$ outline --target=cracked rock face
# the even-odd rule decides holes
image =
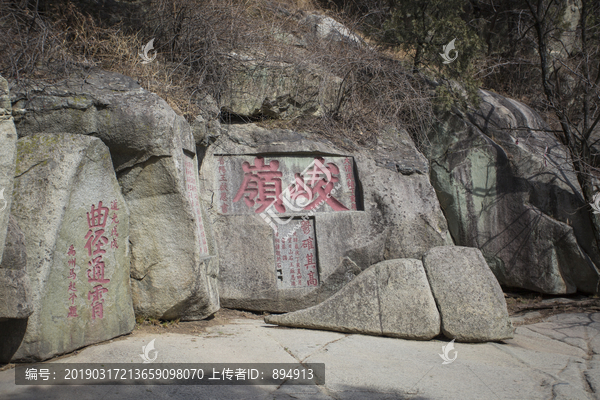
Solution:
[[[29,318],[23,340],[11,360],[18,361],[42,360],[91,344],[107,340],[130,332],[135,324],[129,281],[130,252],[129,245],[129,213],[115,176],[108,148],[97,138],[65,134],[39,134],[19,139],[13,206],[11,211],[24,234],[27,254],[27,272],[31,281],[31,300],[33,312]]]
[[[549,317],[540,323],[518,327],[515,333],[515,339],[509,342],[519,349],[529,350],[529,353],[519,354],[518,359],[525,367],[545,376],[545,388],[554,399],[598,399],[600,395],[600,313],[578,313],[576,314],[561,314]]]
[[[501,284],[551,294],[573,293],[577,291],[592,293],[598,292],[600,256],[596,248],[590,218],[567,149],[555,138],[542,118],[524,104],[481,90],[482,102],[480,108],[467,115],[454,114],[447,117],[437,133],[432,136],[428,157],[431,163],[431,180],[447,219],[450,232],[457,245],[479,248]]]
[[[412,259],[398,259],[380,262],[366,269],[355,279],[334,295],[323,302],[310,308],[282,315],[273,315],[265,317],[265,322],[285,326],[327,330],[411,339],[428,340],[438,335],[440,331],[440,318],[421,261]]]
[[[255,57],[250,55],[231,53],[231,58],[237,62],[231,68],[231,73],[227,87],[220,100],[221,110],[226,113],[245,118],[259,118],[266,117],[278,119],[290,119],[302,116],[322,116],[337,100],[337,96],[343,82],[342,78],[333,75],[315,65],[300,65],[284,62],[266,62],[259,56]]]
[[[200,172],[202,198],[208,203],[220,257],[219,289],[222,303],[224,307],[273,312],[289,312],[316,305],[335,292],[328,285],[329,276],[349,273],[345,283],[353,278],[351,269],[346,271],[342,261],[346,258],[363,270],[385,259],[410,258],[420,259],[425,252],[435,246],[452,245],[446,223],[427,175],[427,161],[416,149],[407,134],[400,132],[382,132],[380,143],[371,149],[343,150],[315,135],[287,130],[269,130],[253,125],[231,125],[226,128],[217,141],[207,149]],[[332,195],[345,209],[324,200],[322,206],[293,212],[291,207],[279,210],[270,221],[272,226],[260,214],[257,180],[259,175],[251,176],[257,165],[264,165],[275,180],[267,184],[267,196],[274,196],[277,178],[283,190],[294,184],[296,178],[310,180],[311,194],[305,193],[316,205],[318,180],[308,177],[314,172],[306,172],[304,178],[299,178],[304,167],[320,158],[331,172],[331,186],[340,184],[340,190]],[[298,219],[283,225],[276,221],[276,217],[286,221],[291,217],[308,217],[306,232],[300,228],[285,244],[281,242],[288,228],[302,222]],[[355,187],[355,204],[350,188]],[[279,226],[281,237],[272,227]],[[243,182],[251,182],[246,191]]]
[[[98,137],[108,146],[121,189],[130,211],[131,281],[133,300],[136,315],[155,318],[192,320],[207,318],[219,309],[217,281],[218,263],[209,223],[205,223],[204,206],[199,200],[196,148],[190,127],[183,117],[178,116],[164,100],[140,87],[134,79],[115,73],[95,70],[85,74],[75,74],[67,80],[55,85],[35,83],[24,86],[15,86],[11,93],[17,128],[20,137],[38,133],[68,132],[74,134]]]
[[[445,336],[463,342],[474,342],[495,341],[513,338],[513,329],[508,314],[506,304],[503,293],[495,277],[478,249],[455,246],[446,246],[431,249],[423,256],[423,263],[432,292],[440,312],[442,322],[441,329]]]

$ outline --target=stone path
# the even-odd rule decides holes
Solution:
[[[139,363],[142,346],[154,338],[158,357],[153,366],[165,362],[198,363],[270,363],[317,362],[326,364],[326,381],[324,386],[155,386],[112,385],[100,386],[15,386],[13,369],[0,372],[0,399],[106,399],[137,398],[177,400],[182,399],[600,399],[600,313],[556,314],[539,323],[517,327],[515,338],[504,343],[466,344],[456,343],[457,360],[444,366],[439,355],[447,342],[438,340],[424,342],[330,332],[283,328],[268,325],[257,319],[237,319],[225,325],[211,327],[199,334],[137,334],[83,349],[79,353],[53,361],[62,363],[105,362]]]

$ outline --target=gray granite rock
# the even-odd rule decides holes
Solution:
[[[480,251],[475,248],[452,246],[444,246],[431,249],[423,256],[423,263],[432,292],[440,312],[442,324],[442,331],[447,337],[463,342],[477,342],[494,341],[512,338],[513,330],[508,314],[505,299],[497,280],[489,268]]]
[[[26,269],[27,261],[27,254],[24,235],[19,226],[15,218],[10,214],[4,251],[2,259],[0,263],[0,268],[18,270],[24,271]]]
[[[12,319],[26,319],[33,313],[33,308],[30,302],[31,291],[30,286],[30,281],[26,271],[10,269],[0,268],[0,321]]]
[[[0,321],[8,319],[26,319],[32,313],[30,281],[26,271],[27,260],[24,236],[17,223],[14,217],[10,215],[2,262],[0,262]]]
[[[259,311],[286,312],[309,307],[324,299],[324,292],[321,288],[346,257],[362,270],[385,259],[419,258],[432,247],[452,244],[441,209],[427,175],[428,165],[405,132],[381,132],[380,144],[371,149],[359,148],[347,150],[325,141],[319,135],[285,130],[268,130],[251,124],[225,126],[222,134],[206,151],[200,173],[201,193],[209,208],[220,256],[219,287],[222,306]],[[313,186],[309,193],[294,192],[294,204],[262,207],[272,201],[278,184],[283,192],[299,189],[296,179],[303,180]],[[273,178],[263,199],[255,190],[260,175],[252,173],[260,169]],[[320,173],[321,179],[312,178]]]
[[[342,79],[315,65],[301,65],[285,62],[266,61],[259,55],[230,53],[230,57],[232,61],[227,86],[220,99],[220,105],[225,120],[231,117],[254,118],[268,117],[278,119],[290,119],[302,116],[320,116],[337,104],[337,97],[343,81]]]
[[[600,279],[600,254],[595,243],[588,206],[585,202],[567,149],[558,139],[540,116],[524,104],[481,89],[480,94],[482,99],[480,107],[464,115],[459,113],[444,116],[438,130],[432,135],[428,155],[431,162],[431,180],[446,216],[451,233],[456,245],[479,248],[501,284],[552,294],[572,293],[579,291],[594,293],[598,291]]]
[[[133,79],[116,73],[94,70],[84,75],[75,74],[59,85],[31,84],[25,87],[15,86],[12,97],[17,116],[16,123],[20,137],[36,133],[66,132],[98,137],[108,146],[121,189],[130,211],[131,283],[135,311],[138,316],[168,319],[203,319],[213,314],[219,307],[217,282],[218,260],[209,225],[205,223],[205,210],[198,193],[198,162],[195,143],[188,123],[181,117],[160,97],[143,89]]]
[[[21,361],[46,359],[91,344],[107,340],[131,332],[135,323],[129,281],[130,254],[129,239],[129,213],[115,176],[108,148],[97,138],[65,134],[43,134],[19,139],[13,206],[11,211],[24,234],[27,253],[27,272],[31,281],[31,298],[33,313],[29,318],[24,338],[12,359]]]
[[[265,322],[285,326],[328,330],[412,339],[428,340],[438,335],[440,331],[440,318],[421,261],[412,259],[395,259],[381,262],[370,267],[364,271],[355,279],[334,295],[323,302],[310,308],[281,315],[272,315],[265,317]]]

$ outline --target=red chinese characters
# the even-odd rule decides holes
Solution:
[[[314,220],[304,220],[300,223],[303,229],[299,230],[293,229],[291,225],[276,232],[275,235],[275,256],[278,287],[283,288],[301,288],[305,287],[318,286],[317,263],[314,242]]]
[[[355,180],[354,182],[353,175],[352,164],[349,158],[345,158],[344,163],[344,169],[346,173],[347,181],[347,186],[351,194],[350,196],[351,206],[351,210],[357,210],[356,197],[355,192],[356,194]]]
[[[308,203],[303,210],[312,210],[326,203],[335,211],[349,211],[345,206],[332,196],[332,191],[339,179],[336,175],[339,175],[339,168],[333,163],[324,164],[324,158],[315,158],[312,166],[303,176],[299,174],[295,174],[295,182],[290,188],[290,196],[293,201],[302,196]]]
[[[104,300],[103,295],[108,292],[108,289],[103,287],[102,285],[95,285],[93,290],[88,292],[88,300],[91,300],[92,312],[92,319],[102,319],[104,315],[103,310],[103,306]]]
[[[311,164],[301,173],[294,173],[293,181],[284,191],[282,184],[283,173],[279,170],[281,165],[279,160],[272,160],[267,163],[263,157],[255,157],[253,165],[246,161],[242,162],[242,169],[244,173],[243,180],[237,193],[233,199],[234,203],[243,200],[247,207],[253,209],[255,213],[279,213],[317,210],[326,204],[334,211],[349,211],[345,205],[333,196],[334,192],[337,187],[336,183],[340,181],[340,171],[337,165],[332,162],[325,163],[324,158],[314,158]],[[224,214],[227,210],[222,210]]]
[[[90,212],[87,213],[88,227],[89,229],[85,237],[87,241],[84,247],[88,252],[88,256],[92,258],[88,263],[87,277],[89,282],[97,284],[92,291],[88,292],[88,298],[91,302],[92,314],[92,319],[102,319],[104,315],[103,310],[104,299],[101,295],[109,291],[103,285],[111,281],[105,277],[105,264],[102,258],[106,252],[105,248],[109,240],[104,234],[109,216],[110,210],[100,201],[97,206],[92,204]],[[113,222],[118,220],[115,212]],[[116,207],[116,201],[112,203]]]
[[[274,160],[265,165],[264,158],[256,156],[253,167],[248,162],[244,162],[242,166],[244,173],[244,178],[241,186],[233,201],[237,202],[243,198],[247,206],[252,208],[256,203],[260,206],[254,211],[257,213],[263,212],[266,208],[273,204],[277,211],[281,212],[285,212],[285,208],[281,197],[282,189],[282,180],[281,182],[282,173],[278,171],[279,165],[279,161]]]
[[[75,272],[76,262],[76,251],[73,245],[71,245],[67,251],[68,259],[68,264],[70,268],[68,277],[69,281],[69,286],[67,292],[69,296],[68,298],[70,303],[67,318],[72,318],[79,317],[75,303],[77,289],[76,288],[76,280],[77,276]]]

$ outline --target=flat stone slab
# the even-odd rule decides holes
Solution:
[[[327,330],[414,339],[428,340],[438,335],[440,331],[440,318],[421,261],[412,259],[399,259],[384,261],[369,267],[337,293],[323,302],[307,309],[281,315],[270,315],[265,318],[265,322],[285,326]]]
[[[470,400],[491,399],[508,400],[561,398],[592,400],[598,398],[598,387],[586,385],[586,377],[591,377],[590,382],[599,376],[598,348],[593,345],[600,340],[600,313],[559,314],[540,323],[517,328],[514,338],[503,343],[455,343],[456,361],[445,365],[439,355],[448,342],[438,340],[420,341],[268,326],[258,319],[239,319],[192,334],[134,331],[132,335],[84,349],[77,354],[52,361],[62,363],[139,363],[142,347],[154,339],[158,357],[148,368],[159,368],[162,363],[172,362],[191,363],[245,363],[282,362],[295,364],[313,362],[324,362],[326,369],[325,385],[321,386],[190,386],[164,385],[146,386],[124,385],[94,386],[15,386],[15,370],[0,371],[0,397],[13,400],[37,398],[48,400],[80,400],[83,392],[86,398],[120,399],[125,398],[168,398],[174,400],[206,398],[231,399],[388,399],[463,399]],[[567,342],[579,338],[593,350],[591,354]]]
[[[506,303],[503,293],[497,280],[491,271],[479,249],[466,247],[453,246],[434,247],[423,256],[423,263],[434,296],[442,318],[442,331],[447,337],[466,342],[477,342],[501,340],[511,338],[513,329],[509,319]]]

